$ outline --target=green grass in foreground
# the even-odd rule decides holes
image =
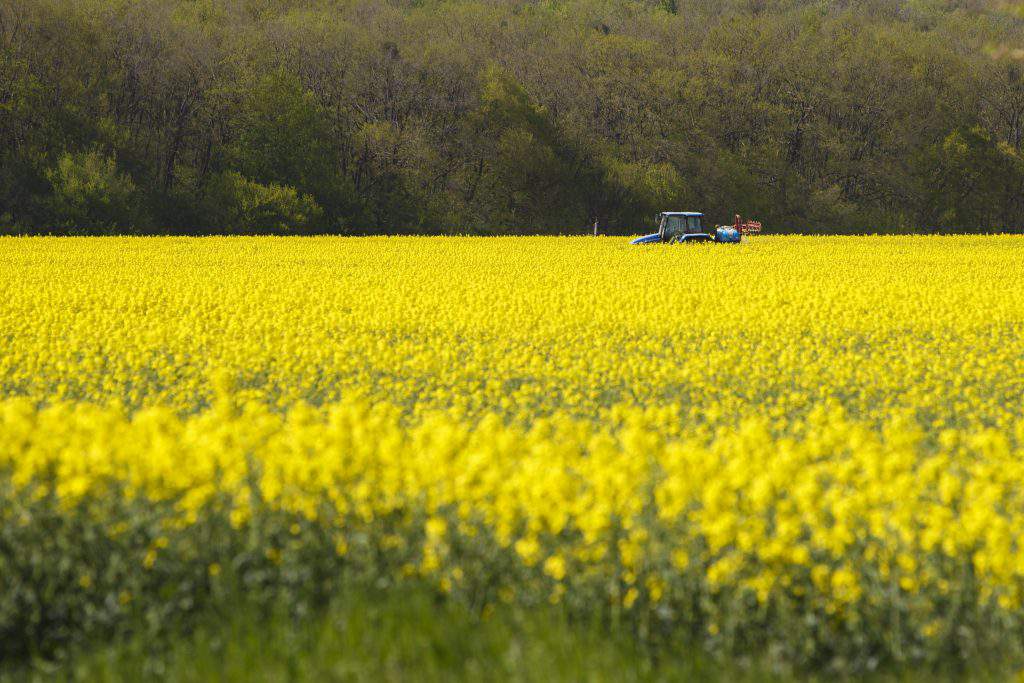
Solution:
[[[172,681],[274,681],[293,680],[338,681],[565,680],[623,681],[670,677],[684,679],[713,677],[710,665],[703,659],[681,658],[659,663],[635,649],[629,640],[610,638],[600,628],[569,624],[557,610],[506,611],[484,620],[451,603],[439,603],[424,591],[404,591],[387,597],[363,595],[335,603],[322,614],[298,621],[283,615],[264,615],[248,607],[218,620],[207,619],[191,633],[159,645],[137,638],[80,653],[59,666],[37,662],[22,670],[6,673],[9,678],[82,680],[87,681],[133,681],[157,678]]]
[[[268,614],[246,606],[229,614],[207,615],[191,632],[156,641],[139,636],[73,653],[62,663],[37,661],[0,671],[0,681],[30,680],[105,681],[390,681],[733,681],[791,680],[792,673],[774,673],[762,663],[723,666],[690,649],[666,647],[655,653],[639,650],[625,628],[610,634],[607,628],[570,622],[556,609],[521,610],[508,608],[482,620],[460,606],[440,602],[424,591],[401,591],[386,595],[352,594],[314,616],[298,620],[281,614]],[[876,676],[876,681],[954,680],[1005,680],[1005,676],[990,670],[974,672],[904,672]],[[833,680],[832,676],[820,674],[811,680]]]

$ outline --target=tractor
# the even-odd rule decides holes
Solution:
[[[755,221],[745,221],[737,214],[733,225],[723,225],[716,228],[713,234],[706,230],[703,223],[704,215],[699,212],[663,212],[656,218],[659,226],[658,232],[633,239],[631,244],[708,242],[737,243],[741,241],[741,236],[760,232],[762,223]]]

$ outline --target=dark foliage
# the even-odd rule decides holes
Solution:
[[[660,209],[703,209],[713,223],[728,221],[735,212],[755,215],[774,232],[999,231],[1024,229],[1024,18],[1009,4],[960,0],[149,0],[128,3],[105,0],[4,0],[0,2],[0,230],[27,233],[309,233],[568,233],[588,231],[595,221],[611,234],[642,231]]]

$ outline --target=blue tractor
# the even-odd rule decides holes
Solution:
[[[662,212],[658,218],[659,227],[657,232],[634,239],[630,244],[700,242],[739,243],[742,235],[747,233],[748,223],[741,223],[738,215],[736,225],[732,226],[718,226],[713,232],[708,232],[704,225],[704,214],[697,212]],[[757,224],[758,230],[761,224]]]

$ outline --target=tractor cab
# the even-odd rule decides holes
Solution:
[[[660,242],[668,243],[713,241],[714,237],[706,231],[703,221],[704,215],[698,212],[662,212],[658,217],[658,232],[635,239],[632,243],[637,244]]]
[[[708,241],[712,239],[711,235],[706,232],[703,223],[703,214],[695,212],[664,212],[660,214],[659,227],[659,233],[662,237],[662,242],[697,241]]]

